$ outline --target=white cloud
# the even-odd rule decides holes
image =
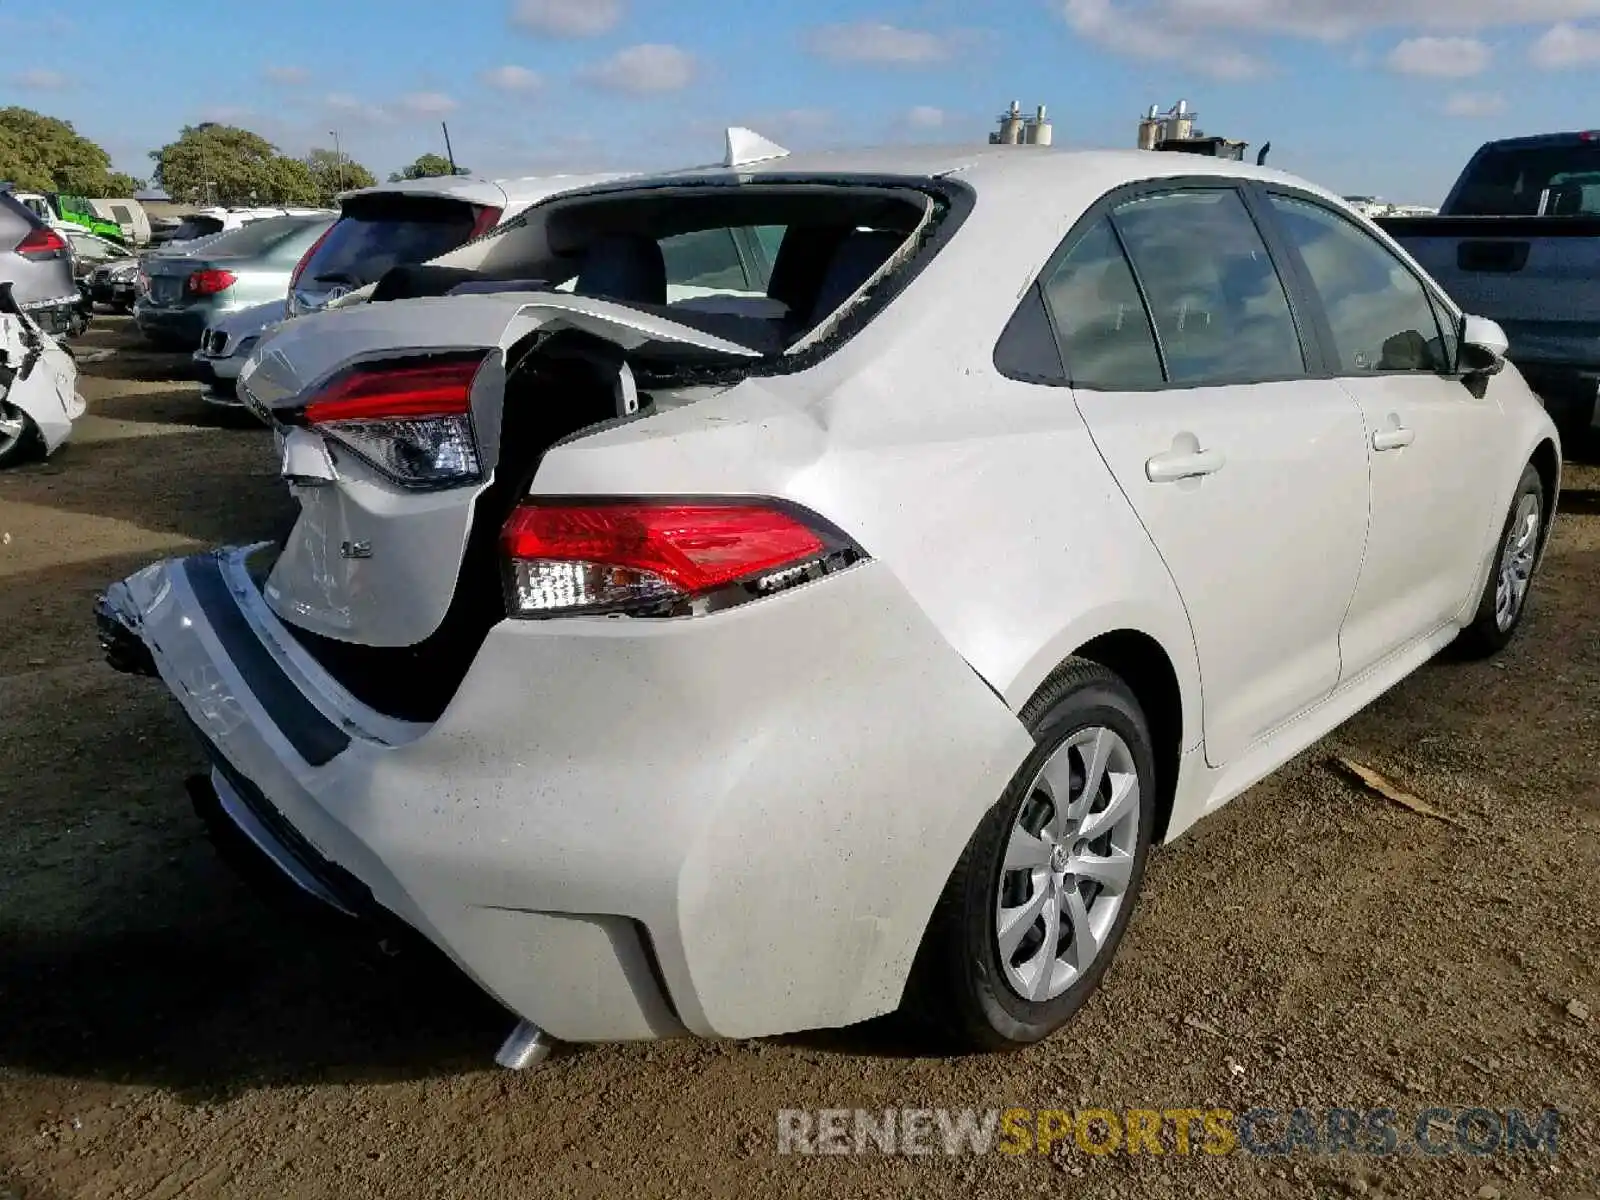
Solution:
[[[1226,40],[1207,36],[1203,25],[1188,26],[1167,16],[1158,17],[1150,7],[1133,10],[1111,0],[1064,0],[1062,11],[1069,26],[1080,36],[1127,57],[1155,61],[1176,62],[1210,77],[1229,81],[1262,75],[1268,67],[1261,59],[1232,45]],[[1156,0],[1158,7],[1210,2],[1222,6],[1246,0]]]
[[[34,68],[11,75],[11,80],[15,86],[26,90],[41,91],[57,91],[64,90],[72,86],[73,81],[63,73],[48,69]]]
[[[1446,98],[1440,109],[1444,116],[1467,119],[1487,118],[1504,112],[1506,108],[1506,98],[1499,93],[1455,92]]]
[[[694,80],[696,65],[693,56],[679,47],[667,44],[642,44],[624,48],[609,58],[580,71],[580,76],[588,82],[607,89],[640,94],[660,93],[681,90]]]
[[[623,0],[517,0],[512,9],[511,20],[514,25],[538,34],[555,37],[592,37],[611,32],[620,24],[624,13]]]
[[[272,83],[287,86],[299,85],[307,82],[310,77],[309,71],[302,67],[286,65],[267,65],[262,72],[263,78]]]
[[[389,119],[389,114],[381,106],[364,101],[350,93],[334,92],[323,97],[323,107],[332,119],[350,124],[365,125],[383,123]]]
[[[1579,26],[1567,21],[1553,26],[1534,42],[1529,52],[1530,61],[1536,66],[1551,70],[1559,70],[1600,63],[1600,28]]]
[[[525,67],[517,65],[504,65],[484,71],[481,76],[482,82],[491,88],[508,92],[525,92],[535,90],[541,86],[543,81],[539,74]]]
[[[448,95],[438,92],[426,91],[407,94],[400,99],[397,106],[406,113],[419,117],[440,116],[450,113],[459,107],[458,102]]]
[[[881,22],[856,22],[823,26],[811,32],[807,38],[807,46],[814,54],[837,63],[892,65],[925,65],[944,61],[950,57],[951,45],[947,37],[929,31],[909,29]]]
[[[905,115],[905,122],[912,127],[920,129],[934,129],[941,128],[946,123],[946,113],[941,108],[924,105],[920,105],[910,108]]]
[[[1405,40],[1397,44],[1387,57],[1389,69],[1399,73],[1440,78],[1465,78],[1479,74],[1487,68],[1493,56],[1489,47],[1477,39],[1468,37],[1442,37],[1425,36]]]

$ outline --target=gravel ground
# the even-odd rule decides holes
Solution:
[[[97,587],[156,557],[267,534],[285,513],[265,432],[209,414],[176,375],[177,360],[132,351],[124,322],[101,317],[86,344],[120,351],[85,367],[90,414],[56,460],[0,475],[0,1200],[70,1197],[725,1196],[947,1196],[1048,1193],[1095,1197],[1592,1197],[1600,1194],[1600,971],[1593,951],[1600,933],[1600,637],[1600,470],[1570,466],[1561,515],[1524,634],[1496,663],[1436,662],[1155,859],[1140,910],[1106,984],[1068,1031],[1026,1054],[956,1060],[927,1057],[884,1027],[758,1042],[563,1049],[539,1071],[509,1075],[489,1064],[506,1020],[449,969],[428,957],[388,958],[361,940],[265,905],[216,860],[178,786],[199,764],[155,684],[116,675],[99,662],[88,608]],[[1561,1110],[1557,1155],[1086,1155],[1068,1142],[1049,1155],[800,1157],[778,1154],[779,1109],[1297,1107],[1417,1111],[1433,1106]],[[1435,820],[1362,792],[1327,767],[1336,753],[1376,768],[1454,821]]]

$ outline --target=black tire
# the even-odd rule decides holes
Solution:
[[[1524,619],[1531,587],[1533,570],[1537,563],[1547,520],[1543,483],[1536,469],[1530,463],[1524,470],[1511,501],[1499,538],[1493,563],[1472,622],[1462,631],[1456,643],[1457,653],[1466,658],[1484,658],[1499,652],[1512,640]],[[1533,560],[1528,569],[1529,580],[1527,590],[1511,615],[1509,623],[1503,624],[1497,613],[1498,588],[1504,566],[1517,549],[1518,513],[1530,495],[1535,506],[1537,529]]]
[[[1020,715],[1037,744],[971,838],[947,882],[920,947],[902,1007],[903,1016],[930,1027],[939,1040],[955,1051],[988,1051],[1016,1049],[1042,1040],[1066,1024],[1096,987],[1113,957],[1137,900],[1152,837],[1156,791],[1154,757],[1147,720],[1134,694],[1117,675],[1095,662],[1073,658],[1056,670]],[[1141,797],[1132,871],[1120,909],[1098,953],[1082,976],[1056,998],[1037,1002],[1021,997],[1008,981],[994,927],[1006,847],[1024,804],[1030,802],[1036,777],[1051,755],[1077,732],[1096,726],[1107,728],[1119,735],[1131,753]]]
[[[23,433],[13,440],[0,434],[0,469],[29,460],[39,452],[42,444],[37,427],[31,418],[19,408],[0,400],[0,415],[20,416],[24,427]]]

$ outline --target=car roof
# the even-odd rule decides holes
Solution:
[[[476,204],[499,206],[507,204],[525,206],[562,192],[593,186],[626,178],[621,172],[600,174],[559,174],[495,180],[469,176],[443,176],[391,182],[339,193],[338,200],[341,204],[352,197],[371,195],[414,195],[457,199]]]
[[[793,154],[734,167],[717,165],[628,177],[614,185],[619,191],[635,186],[726,182],[742,179],[800,177],[821,180],[832,178],[962,179],[986,196],[1002,192],[1046,194],[1058,188],[1078,191],[1096,185],[1106,191],[1125,183],[1154,178],[1210,175],[1286,184],[1337,200],[1337,194],[1291,174],[1234,160],[1192,154],[1128,149],[1083,149],[1029,145],[980,144],[948,146],[888,146]]]

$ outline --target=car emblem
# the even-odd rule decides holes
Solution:
[[[336,284],[328,291],[326,302],[330,304],[349,294],[352,290],[349,286],[342,284]]]

